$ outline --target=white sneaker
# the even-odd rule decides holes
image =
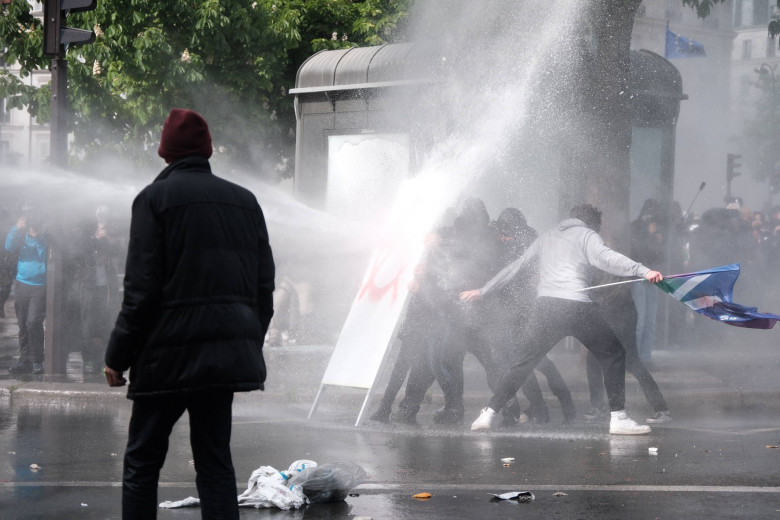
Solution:
[[[672,418],[669,411],[660,411],[653,416],[646,419],[646,424],[661,424],[671,422]]]
[[[641,425],[630,419],[625,411],[622,411],[618,413],[613,412],[611,417],[609,433],[619,435],[642,435],[651,433],[651,428],[646,425]]]
[[[482,409],[480,414],[478,418],[472,423],[471,428],[472,431],[481,430],[486,430],[491,429],[495,420],[496,416],[496,411],[491,408],[487,407]]]

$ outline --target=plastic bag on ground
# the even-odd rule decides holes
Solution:
[[[287,483],[290,476],[317,465],[313,460],[299,460],[292,463],[286,471],[279,471],[270,466],[263,466],[255,470],[250,476],[247,489],[237,497],[239,507],[269,508],[274,507],[284,510],[297,509],[308,503],[301,486],[293,486]],[[166,501],[159,504],[160,508],[172,509],[186,507],[199,506],[200,502],[198,498],[189,497],[178,501]]]
[[[346,462],[334,462],[306,468],[290,477],[288,481],[289,486],[300,486],[307,499],[312,503],[334,502],[344,500],[348,495],[350,490],[363,482],[366,476],[365,470],[357,464]]]
[[[286,472],[277,470],[270,466],[263,466],[255,470],[250,477],[247,489],[238,498],[239,507],[248,507],[263,508],[276,507],[283,510],[297,509],[306,504],[307,500],[300,486],[294,486],[287,483],[290,476],[310,467],[316,467],[316,462],[308,460],[299,460],[290,465]]]

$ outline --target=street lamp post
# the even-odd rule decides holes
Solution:
[[[773,177],[779,173],[776,171],[777,163],[777,158],[775,149],[777,142],[776,123],[775,125],[776,113],[776,98],[776,76],[774,68],[766,63],[762,63],[760,66],[755,68],[755,72],[761,75],[765,75],[769,74],[771,78],[771,84],[770,101],[771,105],[770,132],[771,143],[769,148],[771,151],[769,170],[768,174],[767,203],[766,211],[769,212],[772,206],[772,199]]]

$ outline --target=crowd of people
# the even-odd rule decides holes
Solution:
[[[536,300],[537,288],[542,287],[553,271],[559,271],[570,278],[586,273],[585,264],[610,255],[609,263],[596,265],[613,274],[661,276],[603,246],[593,258],[571,260],[572,265],[550,266],[551,260],[536,254],[541,240],[518,208],[507,208],[492,223],[482,200],[471,198],[464,201],[461,210],[426,239],[427,250],[424,262],[417,268],[410,289],[412,296],[399,336],[401,349],[380,406],[371,417],[375,421],[400,423],[417,426],[416,417],[426,391],[436,381],[444,393],[444,406],[432,415],[436,424],[457,424],[463,421],[463,363],[466,352],[472,353],[484,368],[489,386],[497,397],[492,410],[501,410],[501,424],[506,426],[531,421],[544,424],[550,420],[549,412],[534,371],[542,373],[561,406],[564,424],[570,424],[576,417],[576,409],[566,383],[547,353],[564,336],[574,335],[594,351],[598,366],[591,376],[594,408],[601,407],[606,383],[612,411],[622,412],[626,349],[636,351],[635,342],[624,348],[601,316],[598,306],[576,305],[570,310],[585,321],[571,329],[555,320],[547,321],[553,309],[544,309],[540,323],[534,322],[543,299]],[[666,422],[671,418],[657,386],[636,355],[630,356],[632,369],[642,376],[655,400],[657,414],[647,422]],[[579,229],[589,238],[582,220],[600,220],[600,213],[589,205],[575,208],[569,227]],[[589,303],[591,298],[584,292],[573,297],[568,287],[573,280],[558,280],[552,284],[554,298]],[[612,427],[613,433],[644,433],[645,429],[620,414],[621,426]],[[507,375],[506,366],[514,367],[517,360],[534,349],[518,374]],[[546,337],[523,337],[530,331],[546,331],[560,336],[549,345]],[[392,405],[408,372],[405,394],[393,415]],[[515,395],[520,388],[530,405],[523,409]],[[562,246],[551,255],[559,260],[564,259],[569,250]],[[523,259],[522,268],[515,269],[518,259]]]
[[[24,202],[15,214],[5,208],[0,213],[5,231],[3,248],[0,252],[0,317],[5,317],[5,304],[13,292],[13,305],[19,329],[19,360],[8,369],[11,374],[42,374],[44,370],[44,321],[46,317],[48,276],[51,249],[55,249],[63,280],[62,289],[64,293],[62,309],[65,341],[62,348],[81,352],[83,373],[96,374],[102,371],[105,345],[119,309],[120,281],[125,255],[125,240],[119,238],[117,224],[111,220],[107,206],[98,206],[93,216],[89,216],[70,228],[51,233],[49,224],[41,209]]]
[[[400,348],[388,385],[372,420],[419,426],[416,418],[428,388],[436,381],[444,394],[444,406],[433,413],[433,423],[451,424],[463,421],[463,360],[471,352],[483,367],[494,398],[487,409],[501,413],[500,424],[507,426],[529,421],[540,423],[549,422],[549,413],[534,371],[544,374],[562,410],[565,425],[577,415],[567,385],[546,352],[565,336],[573,335],[592,351],[587,356],[587,374],[592,409],[582,415],[590,421],[618,412],[624,423],[611,429],[642,433],[649,431],[624,416],[622,383],[626,371],[635,376],[655,414],[645,422],[656,425],[672,420],[668,406],[650,371],[658,326],[659,291],[653,284],[643,283],[592,292],[592,300],[599,305],[559,312],[544,296],[562,300],[564,307],[574,301],[591,302],[590,296],[565,291],[569,286],[615,281],[610,276],[645,276],[650,268],[673,274],[737,263],[752,271],[750,279],[774,279],[761,275],[771,271],[780,258],[780,206],[767,215],[750,211],[735,203],[705,211],[700,218],[687,218],[677,203],[666,205],[648,198],[631,224],[630,260],[626,257],[604,266],[595,258],[579,258],[566,265],[557,265],[572,238],[560,238],[546,259],[539,250],[508,277],[508,269],[537,241],[538,233],[528,225],[520,209],[508,208],[492,223],[481,200],[466,199],[459,213],[451,210],[447,222],[426,238],[426,259],[416,270],[410,289],[412,296],[398,336]],[[567,318],[588,313],[587,326],[566,328]],[[406,379],[406,390],[395,412],[391,408]],[[529,404],[523,408],[514,393],[521,388]],[[605,363],[602,345],[609,345],[613,361]],[[553,271],[568,273],[563,279],[550,280]],[[670,322],[684,318],[686,313],[671,313]],[[491,416],[475,429],[495,424]],[[596,219],[586,211],[578,220]],[[598,225],[584,225],[598,236]],[[509,365],[515,373],[508,376],[503,368]],[[590,273],[592,267],[603,269],[600,275]],[[674,332],[666,337],[674,342]]]

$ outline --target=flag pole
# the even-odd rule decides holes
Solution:
[[[575,290],[577,292],[581,292],[601,288],[632,283],[644,281],[648,281],[644,278],[638,278],[634,279],[610,283],[594,286],[589,287]],[[664,276],[664,279],[670,279],[686,277],[695,276],[700,273],[682,273],[684,274],[679,274]]]
[[[599,285],[575,290],[577,292],[587,291],[589,290],[607,287],[632,283],[646,281],[644,278],[638,278],[634,279],[616,282]]]

